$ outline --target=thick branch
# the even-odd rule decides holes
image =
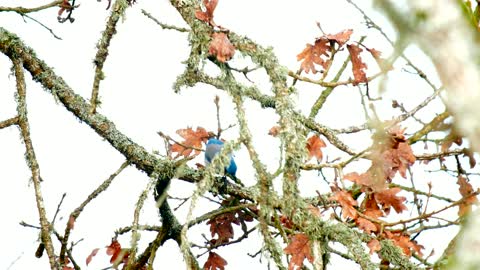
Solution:
[[[18,116],[11,118],[0,122],[0,129],[2,129],[8,127],[12,125],[14,125],[18,124],[19,118]]]
[[[103,66],[106,59],[108,55],[108,48],[113,37],[116,32],[116,27],[117,23],[120,18],[124,14],[125,10],[128,6],[124,1],[118,0],[114,3],[111,14],[107,22],[105,30],[103,32],[99,42],[97,46],[98,51],[94,60],[95,68],[95,74],[92,91],[90,102],[90,113],[96,113],[96,107],[99,103],[98,99],[99,91],[100,81],[104,79]]]
[[[56,96],[61,103],[74,115],[93,129],[103,138],[107,140],[111,145],[121,153],[140,170],[145,172],[150,175],[156,168],[158,172],[166,174],[173,174],[174,170],[174,164],[167,160],[162,161],[144,149],[118,130],[112,122],[104,116],[98,113],[93,115],[89,112],[90,106],[81,96],[76,94],[66,83],[62,78],[55,74],[51,68],[41,60],[37,58],[35,52],[30,48],[24,45],[22,41],[14,34],[0,27],[0,51],[13,60],[20,59],[23,63],[24,68],[29,71],[33,79],[41,84],[47,91]]]

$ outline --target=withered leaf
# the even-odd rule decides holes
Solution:
[[[284,250],[285,253],[291,255],[292,257],[289,264],[289,270],[300,269],[303,267],[303,262],[305,258],[312,262],[314,258],[313,258],[310,245],[310,241],[307,235],[302,233],[298,234],[295,234],[292,238],[290,243]]]
[[[221,257],[221,256],[214,252],[209,252],[209,255],[207,260],[204,265],[203,269],[208,270],[224,270],[226,265],[228,264],[226,260]]]
[[[374,254],[372,253],[379,251],[381,248],[380,242],[376,239],[371,239],[367,244],[368,249],[369,247],[370,253],[370,254]]]
[[[208,23],[211,25],[215,26],[215,24],[213,21],[213,13],[217,5],[218,1],[219,0],[203,0],[203,3],[205,7],[206,11],[196,10],[195,13],[195,17],[198,19]]]
[[[323,157],[323,154],[321,148],[326,147],[326,145],[324,141],[317,135],[312,135],[307,141],[307,145],[306,147],[308,151],[308,159],[309,161],[312,157],[316,157],[317,161],[321,161]]]
[[[350,218],[354,219],[357,217],[357,213],[355,208],[352,206],[357,206],[358,202],[357,201],[353,199],[352,195],[348,192],[343,190],[338,190],[333,193],[333,195],[328,199],[332,201],[334,201],[333,200],[338,202],[341,205],[342,209],[342,217],[345,218]]]
[[[374,197],[377,202],[381,205],[386,213],[388,213],[390,207],[393,207],[394,209],[397,213],[401,213],[402,211],[407,210],[407,208],[404,203],[406,200],[406,198],[395,195],[401,191],[401,189],[396,187],[395,188],[391,188],[383,190],[379,192],[374,193]]]
[[[216,56],[217,60],[221,62],[225,62],[231,59],[235,53],[235,48],[231,43],[226,34],[222,32],[216,32],[212,34],[212,39],[209,46],[209,54],[212,55]]]
[[[315,68],[315,64],[322,66],[324,69],[328,66],[328,62],[329,52],[331,49],[329,41],[327,38],[322,37],[315,41],[314,45],[307,44],[305,49],[301,53],[297,55],[297,61],[304,60],[301,64],[301,69],[307,73],[311,72],[315,74],[319,71]]]
[[[462,196],[465,200],[460,204],[459,205],[459,211],[457,215],[462,216],[470,212],[471,212],[472,204],[477,203],[478,199],[476,195],[473,195],[474,191],[472,186],[469,182],[468,183],[466,178],[462,176],[459,176],[457,182],[459,186],[459,191]]]
[[[171,146],[171,152],[177,152],[177,154],[174,158],[181,156],[188,157],[195,150],[195,156],[200,154],[201,150],[197,150],[202,148],[202,142],[206,142],[209,136],[209,134],[205,129],[201,127],[197,127],[196,131],[189,127],[189,128],[177,130],[176,133],[181,136],[185,140],[180,144],[176,143]]]
[[[354,80],[353,85],[357,85],[360,83],[367,83],[368,81],[365,70],[367,66],[362,60],[360,56],[360,54],[363,50],[358,46],[353,44],[348,44],[347,48],[350,54],[352,65],[352,69],[354,77]]]
[[[349,29],[345,30],[336,34],[328,34],[327,33],[326,38],[339,44],[339,47],[341,47],[349,40],[351,35],[353,32],[353,30],[352,29]]]

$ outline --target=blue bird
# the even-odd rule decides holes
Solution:
[[[210,164],[216,154],[219,153],[224,144],[223,142],[217,139],[213,138],[212,138],[210,139],[209,139],[206,146],[205,155],[205,163],[206,165]],[[237,169],[237,166],[232,156],[230,154],[230,162],[229,166],[225,168],[225,172],[229,174],[234,177],[235,177]]]

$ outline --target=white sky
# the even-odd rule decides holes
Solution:
[[[217,93],[221,98],[223,127],[237,123],[229,96],[206,85],[184,90],[179,94],[173,93],[171,86],[184,67],[181,62],[188,57],[187,34],[162,29],[139,12],[144,8],[163,23],[185,26],[177,12],[166,0],[158,1],[138,0],[138,4],[128,10],[126,22],[119,23],[104,70],[107,79],[101,82],[100,94],[102,103],[99,111],[115,123],[118,129],[148,150],[163,150],[163,142],[155,132],[160,131],[173,136],[178,128],[202,126],[209,130],[216,130],[216,118],[213,98]],[[59,215],[66,218],[57,222],[56,227],[62,234],[67,215],[84,200],[88,194],[118,168],[125,159],[87,126],[81,123],[35,83],[28,81],[28,106],[33,143],[41,167],[42,189],[48,214],[51,219],[62,194],[67,193]],[[220,0],[215,15],[215,22],[240,34],[244,34],[265,46],[272,46],[281,63],[292,70],[298,69],[296,55],[321,34],[315,22],[320,22],[325,32],[336,33],[349,28],[354,28],[354,41],[367,32],[360,15],[344,1],[273,1],[236,1]],[[54,30],[63,40],[54,39],[45,29],[28,19],[24,22],[20,16],[12,13],[1,13],[0,25],[17,34],[80,95],[89,99],[93,80],[93,59],[95,55],[95,46],[110,11],[105,11],[106,2],[84,1],[74,14],[75,23],[56,23],[56,9],[31,15]],[[0,233],[0,269],[49,269],[46,254],[39,260],[33,256],[37,245],[38,230],[21,227],[19,221],[37,225],[38,221],[29,171],[24,160],[24,148],[17,127],[0,130],[0,178],[3,183],[0,195],[2,222]],[[77,221],[70,239],[74,241],[84,238],[75,248],[74,253],[82,269],[99,269],[108,266],[107,257],[99,255],[88,268],[84,268],[84,260],[92,249],[109,245],[114,229],[131,224],[135,202],[147,183],[147,177],[133,168],[127,168],[114,182],[108,190],[87,207]],[[352,87],[340,87],[330,98],[323,112],[316,118],[320,123],[335,127],[344,127],[362,123],[363,119],[358,90]],[[401,99],[408,108],[412,108],[432,92],[424,83],[399,68],[390,75],[384,104],[378,104],[377,110],[387,120],[392,113],[390,107],[391,99]],[[263,161],[273,170],[278,163],[277,145],[267,133],[277,120],[272,110],[261,110],[255,102],[246,101],[250,128],[254,133],[254,140]],[[9,76],[11,64],[5,56],[0,56],[0,121],[15,116],[14,89],[14,76]],[[258,257],[254,259],[239,253],[234,246],[221,249],[217,252],[229,262],[227,269],[243,269],[243,265],[254,263],[251,269],[266,269],[257,264]],[[319,94],[319,87],[298,82],[298,93],[295,97],[300,110],[308,109]],[[163,266],[180,266],[182,259],[174,242],[170,241],[160,249],[156,259]],[[245,148],[235,154],[239,168],[238,176],[248,184],[254,183],[253,174]],[[313,173],[306,173],[300,184],[306,187],[304,195],[315,195],[315,190],[328,191],[328,186]],[[157,212],[150,197],[142,214],[142,224],[159,224]],[[382,51],[387,56],[392,50],[378,34],[371,34],[365,43]],[[192,185],[174,181],[170,195],[184,197],[191,195]],[[376,20],[393,39],[394,34],[382,17],[372,11],[368,1],[358,1]],[[415,49],[410,47],[409,52],[425,72],[433,74],[428,60]],[[256,253],[260,247],[257,237],[250,237],[240,252]],[[47,1],[10,1],[2,1],[2,6],[39,6]],[[203,241],[200,232],[209,236],[208,226],[199,226],[190,236],[200,245]],[[224,139],[236,139],[237,135],[233,129],[223,134]],[[345,138],[357,151],[367,147]],[[269,90],[268,82],[260,81],[259,85],[266,94]],[[431,119],[434,111],[426,111],[424,119]],[[123,236],[122,245],[129,246],[129,239]],[[206,210],[210,206],[199,206],[198,214]],[[147,242],[152,235],[144,234],[142,241]],[[180,217],[184,216],[187,206],[180,209]],[[327,154],[335,156],[337,152],[327,149]],[[263,78],[259,72],[250,78]],[[207,257],[203,256],[199,260],[202,266]],[[235,59],[248,64],[237,55]],[[347,269],[343,263],[338,269]],[[426,180],[418,183],[425,186]],[[378,95],[373,84],[374,95]]]

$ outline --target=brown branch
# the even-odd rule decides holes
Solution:
[[[465,148],[463,149],[456,149],[443,152],[430,153],[422,154],[415,155],[416,159],[419,160],[431,160],[446,157],[451,156],[455,156],[463,154],[466,155],[466,151],[468,151],[469,150]]]
[[[0,5],[0,12],[15,12],[22,15],[33,12],[35,12],[47,9],[53,7],[61,5],[63,2],[63,0],[57,0],[48,4],[32,8],[27,8],[19,6],[20,7],[1,7]]]
[[[289,70],[288,73],[289,76],[298,80],[310,83],[319,85],[325,87],[331,87],[333,88],[339,86],[352,84],[356,81],[353,79],[349,79],[345,81],[333,82],[335,81],[329,82],[327,82],[323,80],[317,80],[311,79],[307,77],[295,74],[297,73]],[[366,78],[369,83],[380,76],[385,74],[385,72],[380,72],[372,76]]]
[[[96,112],[96,106],[101,103],[98,100],[100,81],[105,78],[103,71],[103,66],[106,59],[108,55],[108,48],[113,37],[116,32],[117,23],[120,18],[124,13],[127,6],[122,1],[118,0],[114,4],[111,14],[108,19],[105,29],[102,33],[102,35],[97,45],[97,53],[94,60],[95,68],[95,73],[91,96],[90,101],[90,113],[93,114]]]
[[[450,114],[448,111],[444,111],[444,112],[440,114],[435,117],[420,130],[418,131],[408,139],[409,144],[411,144],[417,141],[421,138],[437,128],[444,120],[450,116]]]
[[[17,116],[14,117],[0,122],[0,129],[2,129],[8,127],[12,125],[17,125],[19,121],[19,117]]]
[[[59,266],[55,256],[54,249],[50,233],[50,224],[48,220],[41,191],[41,181],[39,164],[38,164],[35,153],[30,135],[30,129],[27,116],[26,97],[26,86],[21,59],[11,59],[14,65],[14,69],[16,80],[17,94],[18,92],[17,102],[18,123],[25,146],[27,163],[32,173],[32,179],[34,187],[37,207],[41,228],[41,239],[46,248],[49,259],[51,269],[59,269]]]

